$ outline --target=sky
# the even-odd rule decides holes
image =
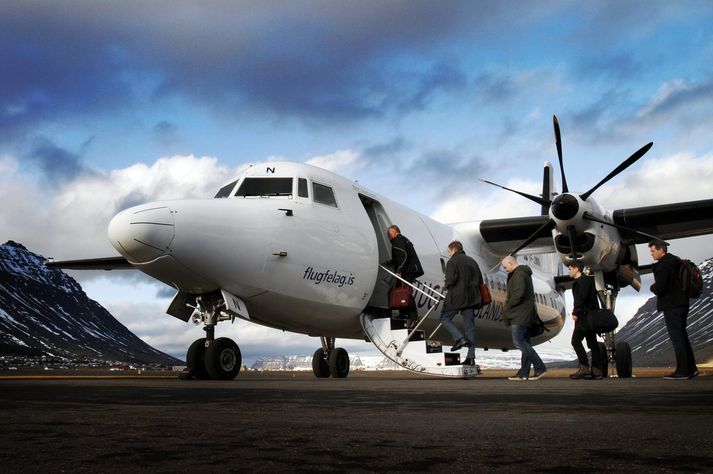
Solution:
[[[62,259],[116,256],[106,236],[107,223],[119,210],[144,202],[162,199],[211,197],[247,164],[279,160],[308,162],[331,170],[440,221],[451,222],[538,214],[537,204],[477,181],[480,177],[532,194],[539,193],[543,162],[557,163],[551,117],[556,114],[560,123],[567,180],[570,190],[585,192],[640,147],[653,140],[654,146],[643,158],[592,195],[607,210],[713,198],[713,3],[702,1],[555,1],[523,2],[329,1],[134,1],[100,2],[79,0],[0,2],[0,203],[0,242],[15,240],[37,254]],[[171,289],[135,272],[71,272],[89,294],[146,342],[181,358],[202,329],[165,315]],[[236,338],[247,362],[263,355],[312,354],[320,341],[241,322],[218,328],[218,334]],[[669,251],[699,261],[713,256],[713,237],[674,240]],[[620,295],[617,314],[625,322],[651,294],[627,289]],[[353,354],[374,352],[366,342],[338,341]],[[553,340],[552,347],[569,348],[568,330]],[[641,263],[651,263],[646,246],[638,248]]]

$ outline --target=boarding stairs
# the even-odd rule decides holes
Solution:
[[[432,338],[440,327],[440,323],[428,336],[421,327],[435,309],[438,302],[444,298],[442,294],[426,286],[422,289],[408,282],[381,265],[382,269],[434,302],[430,309],[421,317],[413,328],[409,328],[406,320],[396,317],[390,316],[391,312],[364,311],[360,317],[363,330],[375,347],[389,359],[398,365],[408,370],[421,374],[441,377],[470,378],[479,374],[480,370],[479,366],[467,366],[461,365],[460,354],[456,352],[445,352],[442,343]]]

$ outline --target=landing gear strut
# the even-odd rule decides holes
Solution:
[[[194,341],[188,349],[186,359],[188,373],[191,377],[201,380],[233,380],[239,372],[242,364],[241,352],[237,344],[231,339],[223,337],[215,339],[214,335],[217,322],[233,318],[223,312],[224,305],[223,300],[212,294],[195,297],[197,305],[193,318],[194,322],[203,322],[206,337]]]
[[[331,337],[327,338],[321,336],[322,347],[316,350],[313,356],[312,367],[315,376],[319,378],[327,378],[331,376],[335,378],[343,378],[348,375],[350,367],[350,362],[348,352],[342,348],[335,348],[335,338]]]
[[[616,368],[616,373],[619,378],[628,378],[632,377],[633,366],[630,345],[626,342],[615,342],[615,336],[614,332],[604,334],[604,342],[599,344],[602,357],[602,375],[606,378],[609,374],[609,370],[612,366]],[[600,297],[607,308],[614,312],[616,298],[619,290],[618,286],[606,285],[605,290],[600,292]]]

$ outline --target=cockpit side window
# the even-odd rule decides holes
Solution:
[[[292,196],[292,188],[293,178],[281,178],[246,177],[241,184],[235,196],[244,197],[257,196],[261,197],[272,196]]]
[[[306,179],[304,178],[298,178],[298,197],[306,198],[310,197],[308,195],[308,184]]]
[[[237,182],[237,180],[235,180],[221,188],[214,197],[215,198],[225,198],[230,196],[232,191],[235,186]]]
[[[312,183],[313,193],[313,198],[315,202],[337,208],[337,203],[332,188],[315,182]]]

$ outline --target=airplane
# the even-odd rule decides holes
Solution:
[[[230,338],[214,336],[219,322],[240,318],[269,327],[319,337],[321,345],[313,355],[313,373],[318,378],[346,378],[351,367],[347,350],[336,346],[336,338],[366,340],[399,366],[429,376],[469,378],[480,373],[477,367],[461,365],[460,354],[443,348],[454,341],[437,320],[449,242],[459,239],[467,253],[479,263],[493,303],[476,310],[477,348],[513,350],[510,330],[500,319],[505,301],[507,275],[499,265],[507,254],[532,267],[537,310],[548,331],[532,339],[535,345],[553,338],[562,330],[566,317],[564,292],[570,283],[561,264],[580,259],[594,275],[600,300],[613,311],[618,291],[627,284],[640,289],[640,274],[651,270],[639,266],[635,245],[655,238],[672,239],[713,233],[713,199],[606,211],[591,196],[594,191],[642,157],[653,144],[643,146],[591,189],[583,193],[569,191],[564,172],[559,124],[554,116],[555,139],[561,173],[562,193],[556,193],[552,165],[545,162],[541,196],[533,196],[485,181],[541,204],[541,214],[536,216],[484,220],[445,225],[332,172],[305,163],[271,162],[252,166],[220,188],[213,198],[150,202],[121,211],[108,223],[108,238],[121,256],[46,262],[49,267],[71,269],[136,269],[176,289],[176,293],[166,312],[180,320],[202,324],[206,335],[191,343],[185,359],[190,378],[230,380],[238,375],[242,360],[239,346]],[[412,329],[388,307],[388,291],[398,276],[379,263],[391,259],[387,228],[395,223],[412,242],[425,272],[414,284],[420,322]],[[612,332],[605,336],[603,359],[622,377],[632,376],[631,349],[625,341],[615,344]],[[463,326],[459,316],[453,321]]]

